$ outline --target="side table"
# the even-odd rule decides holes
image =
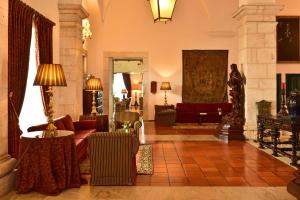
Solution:
[[[88,120],[96,120],[96,126],[97,132],[108,132],[109,130],[109,124],[108,115],[94,115],[88,114],[90,115],[80,115],[79,121]]]
[[[40,131],[25,133],[21,136],[20,143],[20,158],[21,160],[18,167],[16,182],[16,188],[19,193],[25,193],[33,191],[48,195],[56,195],[65,189],[70,188],[76,188],[80,187],[80,172],[76,152],[76,148],[72,131],[58,130],[58,136],[50,138],[40,138],[43,132],[44,131]]]

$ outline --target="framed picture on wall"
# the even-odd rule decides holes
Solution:
[[[295,17],[287,16],[281,16],[276,18],[278,23],[277,26],[277,62],[279,63],[296,62],[300,62],[300,51],[299,47],[300,35],[299,29],[300,23],[299,24],[300,18],[299,16]]]

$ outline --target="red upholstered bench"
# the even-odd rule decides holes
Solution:
[[[212,123],[220,123],[222,119],[222,116],[227,114],[232,111],[232,104],[230,103],[177,103],[176,108],[176,122],[179,123],[199,123],[200,113],[207,113],[207,115],[202,115],[201,118],[201,122]],[[219,110],[221,110],[221,115],[219,114]]]
[[[83,161],[87,156],[88,140],[88,136],[92,133],[96,132],[96,120],[87,120],[75,122],[73,122],[71,117],[68,115],[61,117],[54,120],[54,123],[58,130],[69,130],[74,132],[74,139],[76,146],[77,157],[79,162]],[[45,130],[47,126],[47,124],[43,124],[39,125],[33,126],[27,129],[28,132],[36,131]]]

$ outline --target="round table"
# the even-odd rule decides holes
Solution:
[[[22,134],[20,141],[20,151],[19,156],[20,162],[18,166],[17,177],[17,189],[18,193],[26,193],[30,191],[34,191],[49,195],[57,195],[63,190],[69,188],[80,187],[80,172],[76,152],[76,148],[73,136],[74,134],[72,131],[58,130],[58,134],[56,137],[48,138],[41,138],[43,131],[38,131]]]

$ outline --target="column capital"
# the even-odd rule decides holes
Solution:
[[[258,16],[256,15],[263,16],[276,16],[284,7],[284,5],[274,4],[249,4],[247,5],[243,5],[238,8],[233,14],[233,18],[240,20],[242,18],[248,16]],[[263,21],[270,21],[268,20],[260,20]],[[268,17],[267,19],[269,19]]]
[[[82,5],[78,4],[58,4],[59,14],[59,21],[62,22],[72,22],[76,21],[81,20],[88,17],[89,15],[85,8]]]

